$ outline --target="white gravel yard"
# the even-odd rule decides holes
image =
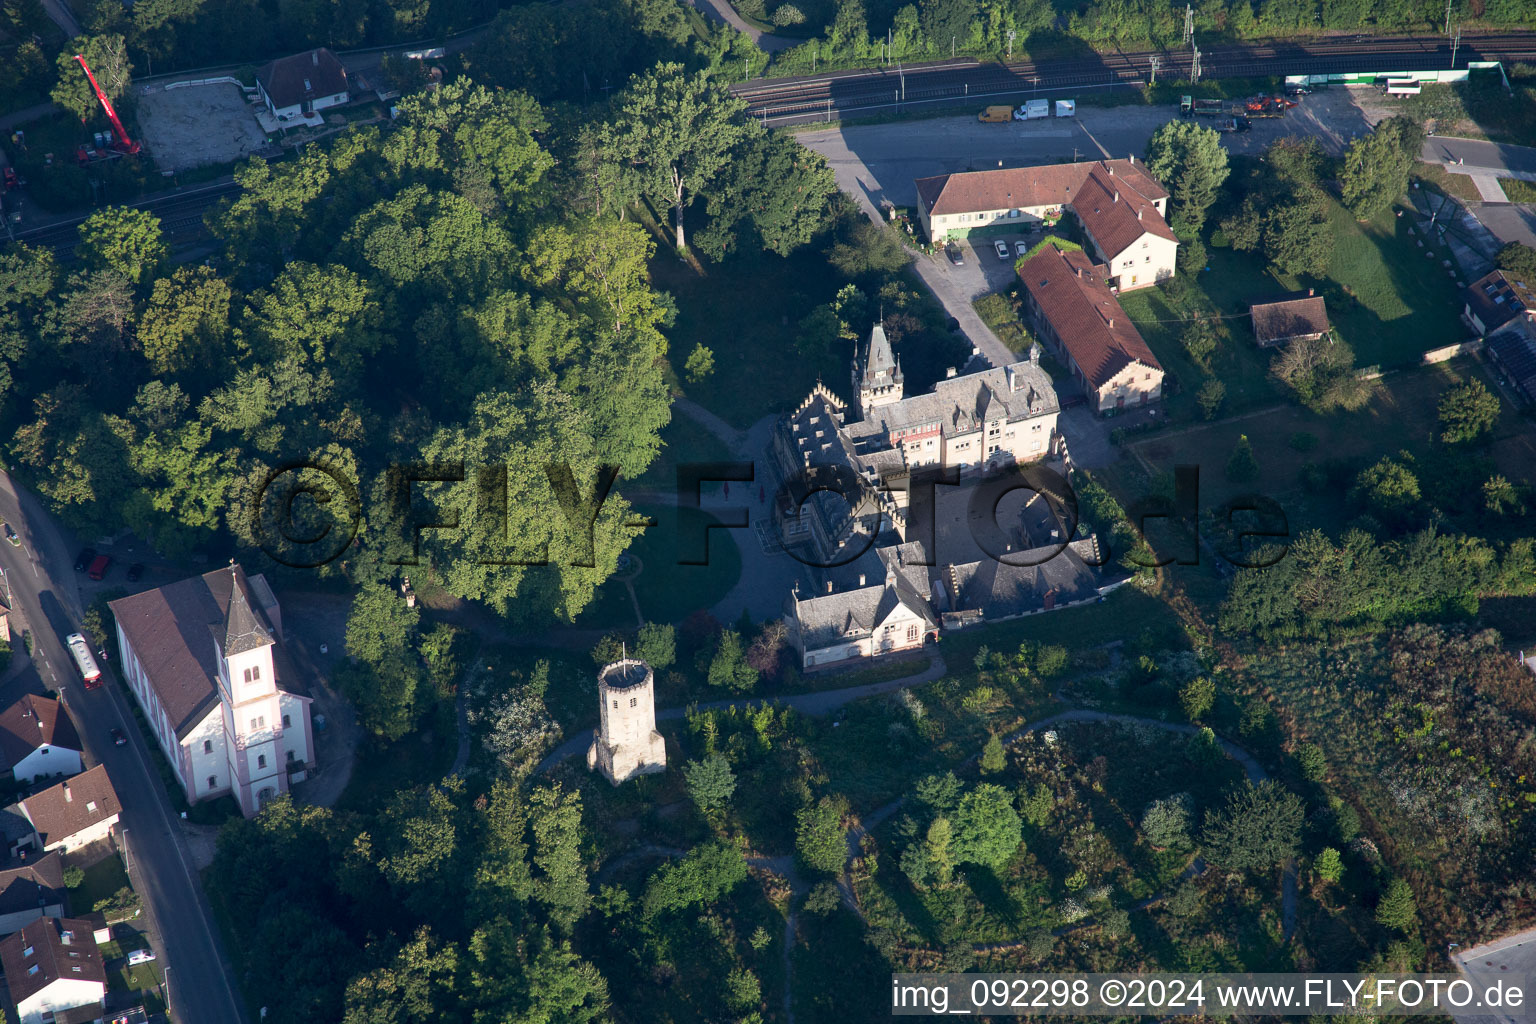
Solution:
[[[141,87],[138,91],[138,121],[145,146],[161,170],[183,170],[195,167],[234,162],[265,148],[266,139],[241,88],[228,82],[168,89],[158,84]]]

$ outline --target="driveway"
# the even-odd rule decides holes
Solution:
[[[7,705],[23,693],[55,689],[66,703],[90,752],[105,766],[122,805],[118,844],[126,850],[132,884],[145,902],[148,924],[169,973],[172,1007],[178,1020],[240,1022],[246,1019],[243,1003],[235,996],[219,936],[162,783],[128,705],[129,698],[115,680],[115,661],[102,666],[108,679],[100,689],[86,692],[78,682],[73,663],[60,638],[80,629],[80,596],[72,566],[72,549],[62,532],[34,496],[0,473],[0,514],[23,538],[20,548],[0,543],[0,560],[10,585],[13,609],[27,621],[34,641],[33,667],[10,680],[0,697]],[[119,747],[105,740],[114,727],[127,733],[130,743]]]
[[[1478,221],[1502,243],[1518,242],[1536,248],[1536,208],[1529,204],[1481,204],[1469,208]]]
[[[1487,987],[1496,981],[1528,983],[1536,976],[1536,929],[1531,929],[1486,944],[1453,954],[1452,959],[1459,970],[1477,987]],[[1497,1014],[1469,1012],[1452,1014],[1459,1024],[1514,1024],[1517,1013],[1509,1012]],[[1521,1007],[1517,1014],[1523,1019],[1526,1015],[1526,1007]]]

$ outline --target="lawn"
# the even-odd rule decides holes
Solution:
[[[71,912],[78,916],[91,912],[96,903],[112,895],[124,887],[130,886],[130,881],[120,856],[113,854],[84,869],[84,879],[79,887],[69,890]]]
[[[680,565],[682,557],[699,557],[701,550],[684,551],[679,548],[679,516],[686,529],[686,545],[695,550],[707,524],[718,521],[708,513],[697,509],[679,509],[674,505],[636,504],[636,515],[654,518],[656,525],[646,528],[626,550],[643,566],[632,584],[646,621],[677,623],[699,608],[708,609],[734,587],[741,574],[741,555],[730,534],[735,533],[741,543],[758,543],[749,531],[708,530],[708,565]],[[636,628],[634,611],[622,578],[611,578],[600,587],[592,604],[576,619],[576,626],[584,628]]]
[[[818,240],[783,258],[766,252],[740,252],[720,264],[705,264],[702,275],[661,248],[651,265],[654,285],[673,294],[679,308],[676,323],[668,332],[673,367],[680,367],[698,343],[713,351],[716,369],[704,382],[684,386],[686,395],[738,427],[746,428],[763,416],[782,412],[801,402],[819,377],[836,388],[845,388],[852,347],[807,358],[794,349],[798,324],[815,306],[830,302],[843,282],[838,274],[830,270],[821,251],[827,241]]]
[[[1153,473],[1170,470],[1176,463],[1200,467],[1199,508],[1209,510],[1237,494],[1257,492],[1273,497],[1283,507],[1293,534],[1304,528],[1320,527],[1334,532],[1354,514],[1346,504],[1347,485],[1318,489],[1307,487],[1299,477],[1307,464],[1332,462],[1348,469],[1366,465],[1402,449],[1425,455],[1435,447],[1436,407],[1442,391],[1470,375],[1487,380],[1478,364],[1461,360],[1389,374],[1374,398],[1361,410],[1320,415],[1302,407],[1287,405],[1257,416],[1216,422],[1133,442],[1128,450],[1148,463]],[[1528,425],[1507,404],[1491,450],[1494,462],[1511,480],[1530,479],[1531,442]],[[1236,483],[1228,479],[1224,469],[1240,434],[1249,437],[1261,474],[1255,483]],[[1304,451],[1293,445],[1293,438],[1305,449],[1300,435],[1310,435],[1312,447]]]
[[[677,488],[677,467],[691,463],[729,461],[734,455],[725,444],[692,418],[674,407],[671,420],[661,431],[660,436],[663,446],[658,456],[646,470],[629,485],[636,489],[656,490],[671,493]]]

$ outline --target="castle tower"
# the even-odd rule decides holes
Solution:
[[[664,771],[666,762],[664,739],[655,727],[654,684],[652,669],[642,660],[626,658],[604,667],[599,674],[600,724],[587,755],[588,767],[600,771],[615,786],[637,775]]]
[[[856,358],[853,368],[853,390],[857,397],[861,414],[867,416],[871,409],[896,403],[904,399],[903,376],[881,323],[875,323],[861,361]]]

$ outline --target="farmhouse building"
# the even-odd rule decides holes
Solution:
[[[314,767],[314,749],[309,698],[282,688],[295,675],[281,645],[282,619],[277,601],[263,575],[247,576],[237,564],[112,602],[124,674],[161,748],[176,773],[189,803],[231,794],[247,817],[289,788],[289,774]]]
[[[0,757],[4,757],[4,766],[18,783],[29,785],[39,778],[76,775],[82,770],[81,756],[82,744],[69,715],[59,701],[27,693],[0,714]]]
[[[1121,290],[1150,286],[1174,275],[1178,241],[1166,221],[1168,192],[1132,159],[955,173],[916,180],[919,218],[929,238],[935,242],[976,233],[1013,232],[1054,225],[1066,211],[1075,215],[1094,254],[1108,267],[1108,284]]]
[[[1026,309],[1037,332],[1052,348],[1087,394],[1091,407],[1101,413],[1142,406],[1160,399],[1164,371],[1110,289],[1106,268],[1081,251],[1064,251],[1051,243],[1020,264],[1017,272],[1025,287]]]
[[[1323,298],[1317,296],[1309,289],[1307,296],[1281,301],[1250,305],[1250,316],[1253,333],[1259,347],[1281,346],[1296,341],[1322,338],[1329,333],[1330,327]]]
[[[322,47],[307,52],[275,60],[261,67],[256,73],[258,93],[271,115],[281,121],[301,119],[320,110],[348,102],[350,97],[346,70],[338,59],[329,49]]]

